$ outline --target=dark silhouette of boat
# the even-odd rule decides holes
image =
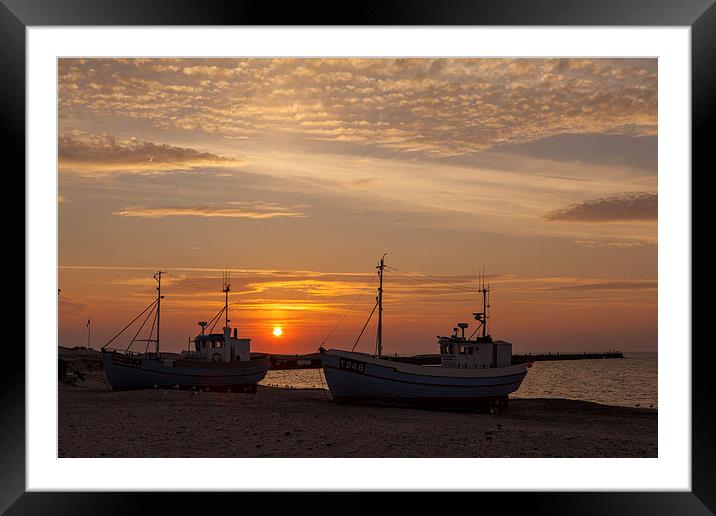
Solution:
[[[237,329],[230,329],[228,294],[230,287],[228,281],[224,280],[225,305],[209,322],[200,322],[201,333],[193,339],[193,349],[180,353],[160,353],[160,310],[163,297],[161,293],[161,279],[163,271],[154,274],[157,285],[157,299],[101,348],[101,363],[108,382],[113,390],[156,388],[170,388],[193,389],[255,393],[259,382],[264,378],[269,367],[269,358],[267,354],[250,352],[250,338],[239,338]],[[143,316],[146,316],[127,348],[122,350],[108,346]],[[224,326],[222,333],[205,333],[206,327],[218,322],[224,313]],[[151,317],[153,322],[147,339],[136,338]],[[147,342],[144,353],[131,351],[131,346],[137,342]],[[154,352],[149,351],[150,344],[154,344]]]
[[[377,301],[371,316],[378,309],[378,326],[376,344],[376,355],[336,349],[321,350],[323,371],[330,391],[336,401],[421,405],[450,408],[483,408],[493,411],[503,411],[508,407],[509,394],[517,390],[526,375],[529,364],[512,365],[512,355],[511,344],[503,341],[494,341],[487,331],[489,285],[485,286],[483,281],[479,290],[483,298],[483,310],[472,315],[479,324],[471,337],[465,338],[466,323],[458,323],[453,335],[437,337],[440,350],[440,365],[434,366],[398,362],[382,355],[382,312],[384,255],[378,266],[379,282]]]

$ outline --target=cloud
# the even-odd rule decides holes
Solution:
[[[231,273],[231,285],[230,304],[240,306],[241,310],[250,309],[269,312],[295,305],[301,309],[315,309],[328,310],[340,315],[353,306],[357,306],[354,315],[371,309],[378,284],[374,271],[324,272],[309,270],[233,269]],[[658,288],[657,280],[621,278],[583,278],[564,276],[535,276],[492,273],[487,279],[501,303],[541,304],[548,303],[567,304],[586,295],[593,299],[634,299],[652,295]],[[418,272],[390,272],[391,299],[400,301],[390,311],[409,313],[417,305],[435,306],[439,304],[467,303],[474,304],[476,300],[476,278],[474,274],[435,274],[425,275]],[[213,269],[182,268],[170,270],[167,274],[166,292],[173,306],[195,307],[199,304],[209,309],[224,299],[220,294],[222,271]],[[155,282],[151,278],[151,271],[147,270],[147,275],[135,276],[136,271],[123,267],[61,267],[59,269],[104,269],[118,271],[122,276],[104,282],[126,289],[125,298],[135,296],[146,298],[154,293]]]
[[[66,132],[60,135],[58,142],[59,170],[66,171],[99,173],[122,172],[153,172],[165,170],[185,170],[197,167],[221,167],[242,165],[241,161],[234,158],[198,151],[194,149],[155,143],[136,139],[120,140],[107,134],[93,134],[78,130]]]
[[[594,240],[575,240],[573,243],[591,248],[620,248],[624,249],[645,247],[650,245],[654,245],[657,243],[652,240],[628,240],[624,241]]]
[[[379,178],[375,177],[363,177],[361,178],[352,179],[347,181],[347,185],[351,188],[357,189],[368,188],[374,187],[379,181]]]
[[[73,298],[64,294],[60,293],[58,300],[58,309],[61,314],[74,315],[79,315],[87,312],[87,307],[86,303],[79,301],[74,300]]]
[[[656,221],[658,213],[658,194],[649,192],[630,192],[571,205],[565,208],[552,211],[545,215],[546,221],[585,222],[591,223],[608,222],[627,222]]]
[[[588,164],[537,160],[521,156],[482,156],[441,161],[438,165],[433,160],[388,158],[372,155],[348,161],[341,155],[316,152],[305,153],[258,147],[251,155],[251,172],[263,180],[274,178],[273,182],[261,182],[262,187],[278,192],[271,200],[295,201],[297,193],[320,212],[366,220],[380,219],[382,224],[398,222],[407,227],[462,231],[486,230],[499,233],[534,237],[547,235],[569,240],[656,241],[656,227],[652,224],[556,224],[544,221],[544,215],[556,207],[566,206],[577,200],[592,199],[611,196],[615,192],[656,190],[656,176],[650,173],[617,167],[602,167]]]
[[[305,217],[304,213],[295,208],[282,207],[271,203],[246,203],[234,202],[228,204],[237,205],[228,207],[208,206],[182,207],[153,207],[131,206],[115,212],[113,214],[126,217],[159,218],[177,216],[212,217],[259,219],[268,219],[284,217],[295,218]]]
[[[654,59],[251,59],[60,59],[59,64],[59,108],[61,119],[114,119],[149,122],[157,129],[188,131],[234,139],[255,139],[278,135],[322,141],[348,142],[406,153],[420,152],[440,156],[466,155],[484,149],[531,142],[563,134],[600,134],[655,135],[657,131],[657,65]]]
[[[658,282],[655,280],[631,280],[629,281],[589,281],[579,284],[571,284],[558,286],[547,289],[548,290],[575,291],[611,290],[633,290],[658,289]]]

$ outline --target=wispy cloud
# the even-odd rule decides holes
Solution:
[[[550,212],[544,217],[548,221],[583,222],[621,222],[656,221],[658,213],[658,194],[649,192],[630,192],[571,205],[565,208]]]
[[[301,269],[235,269],[231,271],[230,318],[243,335],[252,337],[257,348],[264,350],[271,341],[270,330],[277,324],[282,325],[291,339],[280,352],[312,351],[330,334],[334,343],[353,344],[374,304],[378,283],[374,269],[368,265],[364,270],[325,272]],[[507,274],[490,274],[486,280],[493,290],[493,329],[505,338],[529,347],[538,339],[553,350],[554,336],[565,328],[583,328],[585,338],[601,327],[608,317],[612,328],[634,328],[652,324],[656,308],[657,284],[653,279],[628,277],[590,277]],[[387,272],[386,310],[392,322],[386,329],[392,349],[415,353],[433,349],[431,335],[445,334],[458,321],[471,321],[470,314],[480,307],[481,299],[475,291],[475,274],[424,274],[407,270]],[[76,277],[71,294],[91,305],[93,319],[98,321],[98,336],[104,332],[107,340],[140,309],[153,301],[156,292],[151,270],[118,266],[80,266],[81,274],[72,273],[79,267],[60,266],[65,285],[72,285],[71,278]],[[163,315],[167,320],[162,338],[178,347],[185,341],[187,330],[195,328],[195,321],[214,315],[223,307],[224,299],[221,269],[165,268]],[[78,335],[83,335],[85,319],[79,319],[85,311],[76,311],[71,323]],[[544,320],[559,320],[561,324],[544,326]],[[91,285],[102,285],[101,292],[91,289]],[[370,338],[363,338],[363,346],[370,346]],[[376,328],[373,320],[367,334]]]
[[[624,249],[646,247],[644,246],[654,245],[657,241],[649,240],[621,240],[617,241],[603,240],[575,240],[574,243],[580,245],[591,248],[619,248]]]
[[[87,312],[87,304],[84,302],[75,300],[71,297],[65,294],[60,293],[58,300],[58,309],[61,314],[74,315],[79,315]]]
[[[185,170],[197,167],[215,167],[240,166],[242,161],[234,158],[198,151],[194,149],[179,147],[131,138],[126,140],[121,140],[107,134],[93,134],[76,130],[61,133],[58,141],[59,171],[86,172],[96,174],[116,172],[154,172],[166,170]]]
[[[545,221],[545,213],[578,200],[610,197],[616,191],[647,191],[656,188],[656,176],[617,167],[539,160],[517,156],[508,163],[482,163],[478,156],[465,163],[442,162],[438,166],[431,160],[408,160],[396,158],[369,157],[348,161],[338,155],[317,153],[303,154],[278,150],[259,150],[250,158],[257,163],[251,169],[264,180],[274,178],[272,190],[299,192],[309,201],[326,209],[334,199],[341,198],[332,209],[356,209],[364,219],[378,211],[392,214],[391,223],[399,223],[412,227],[470,230],[485,228],[505,234],[557,236],[571,240],[655,242],[655,229],[639,221],[619,225],[575,224],[556,224]]]
[[[362,272],[323,272],[308,270],[232,269],[231,273],[232,299],[292,300],[330,297],[334,298],[338,307],[352,303],[357,296],[364,295],[366,302],[372,303],[372,293],[378,286],[374,271]],[[629,291],[656,289],[658,285],[657,280],[641,279],[622,279],[584,278],[569,276],[535,276],[495,273],[488,276],[485,280],[501,298],[507,293],[527,294],[560,291],[618,290]],[[441,295],[451,298],[477,299],[476,274],[434,274],[426,275],[418,272],[390,270],[389,283],[392,295],[405,299],[430,301]],[[221,290],[222,278],[218,270],[194,268],[173,268],[166,276],[167,292],[174,298],[184,296],[191,298],[204,295],[213,300]],[[135,271],[143,268],[104,266],[60,266],[60,270],[84,269],[89,270],[110,271],[121,276],[113,278],[106,283],[120,286],[146,288],[146,292],[152,293],[155,283],[148,271],[146,276],[136,276]]]
[[[155,207],[133,206],[127,207],[113,213],[118,216],[129,217],[156,218],[179,216],[210,217],[260,219],[270,219],[282,217],[297,218],[306,217],[304,213],[295,208],[282,207],[271,203],[264,204],[258,203],[243,203],[233,202],[237,206],[222,207],[218,206],[168,207]]]
[[[623,281],[585,280],[587,281],[569,283],[547,288],[547,290],[576,291],[618,290],[623,291],[628,291],[650,289],[657,289],[659,283],[655,280],[635,280]]]

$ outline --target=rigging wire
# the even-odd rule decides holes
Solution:
[[[137,337],[150,317],[154,313],[154,309],[152,309],[147,315],[147,316],[137,330],[137,331],[132,339],[128,345],[125,351],[128,352],[132,345],[137,339]],[[150,334],[148,339],[147,340],[147,347],[149,346],[148,345],[151,340],[151,334]],[[156,323],[156,319],[155,317],[155,321]]]
[[[222,307],[220,311],[207,323],[207,326],[213,322],[213,324],[208,332],[211,333],[216,325],[220,319],[220,317],[226,308],[227,307]]]
[[[368,318],[368,319],[363,327],[351,350],[351,353],[355,349],[363,334],[375,311],[378,306],[378,302],[376,302]]]
[[[125,331],[145,313],[151,308],[153,309],[154,305],[158,304],[158,300],[155,300],[143,311],[128,324],[118,333],[100,349],[104,349],[110,344]]]
[[[154,318],[152,324],[146,344],[145,349],[145,356],[148,352],[148,348],[151,341],[152,343],[152,337],[154,333],[154,329],[156,325],[157,321],[157,318]],[[159,335],[158,334],[157,337],[157,341],[159,337]]]
[[[471,288],[453,284],[433,279],[421,274],[407,272],[385,264],[385,268],[386,268],[400,275],[417,280],[420,278],[422,280],[442,285],[451,287],[457,290],[474,293],[480,292],[478,290]]]
[[[481,326],[479,324],[477,327],[467,339],[468,341],[473,338],[476,333],[481,329]]]
[[[182,282],[187,286],[199,291],[206,293],[207,289],[187,277],[180,277],[175,275],[171,273],[166,273],[170,276],[173,277]],[[225,305],[221,310],[208,321],[206,326],[209,327],[211,325],[208,332],[211,333],[217,325],[220,318],[226,309]],[[226,278],[222,279],[222,287],[224,287]],[[230,302],[229,305],[239,304],[235,302]]]
[[[187,286],[194,289],[199,291],[206,292],[207,290],[205,287],[201,286],[197,283],[194,282],[196,281],[187,277],[181,277],[171,273],[166,273],[167,275],[176,279],[180,282],[182,282]]]
[[[347,316],[353,309],[357,304],[359,300],[363,297],[368,289],[374,285],[375,281],[369,282],[366,286],[360,293],[349,308],[345,311],[342,317],[339,321],[330,331],[325,338],[320,342],[322,347],[332,335],[335,331],[343,322]]]

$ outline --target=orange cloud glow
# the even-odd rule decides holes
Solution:
[[[84,344],[88,315],[97,347],[150,303],[156,294],[152,272],[168,270],[162,286],[162,346],[180,351],[199,327],[223,306],[221,271],[231,270],[230,317],[241,335],[251,337],[255,351],[314,352],[320,344],[351,348],[376,300],[376,258],[387,252],[384,307],[384,348],[389,354],[434,352],[436,338],[480,308],[475,273],[484,263],[491,274],[494,337],[514,342],[516,351],[600,350],[605,348],[655,349],[657,321],[658,183],[658,63],[656,59],[290,58],[164,59],[63,58],[58,61],[59,340],[64,345]],[[376,331],[372,321],[357,349],[369,350]],[[285,330],[280,339],[271,333],[276,326]]]

